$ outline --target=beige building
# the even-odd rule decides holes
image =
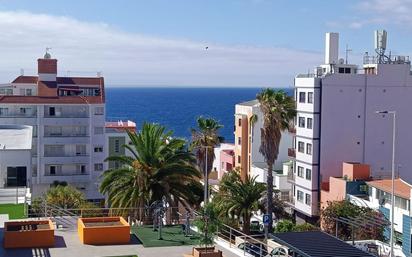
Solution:
[[[263,119],[258,100],[254,100],[241,103],[235,105],[235,124],[234,128],[235,142],[235,146],[234,150],[235,154],[235,167],[241,167],[241,177],[245,178],[248,173],[251,176],[258,176],[258,181],[266,181],[266,176],[267,172],[263,171],[266,169],[266,164],[262,155],[259,151],[261,136],[260,130],[263,125]],[[283,163],[289,161],[288,152],[288,147],[292,147],[292,136],[288,131],[282,134],[278,158],[279,159],[275,162],[274,171],[279,171],[283,170]],[[253,123],[251,119],[255,114],[257,118]]]

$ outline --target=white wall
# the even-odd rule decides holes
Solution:
[[[7,167],[25,166],[27,169],[27,176],[28,184],[30,183],[31,165],[31,151],[29,150],[0,150],[0,187],[1,189],[4,185],[7,177]]]

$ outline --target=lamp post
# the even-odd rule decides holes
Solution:
[[[211,146],[199,146],[195,148],[201,148],[205,149],[205,159],[204,176],[204,203],[205,205],[208,203],[209,195],[208,189],[209,185],[208,180],[208,149],[210,148],[214,148]]]
[[[392,152],[391,183],[391,214],[391,223],[390,242],[390,257],[394,257],[394,213],[395,197],[394,192],[395,170],[395,156],[396,134],[396,111],[376,111],[377,114],[391,114],[393,119],[392,136]]]

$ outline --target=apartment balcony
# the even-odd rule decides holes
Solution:
[[[45,164],[64,164],[83,163],[89,163],[90,159],[90,156],[88,155],[81,155],[67,156],[61,155],[63,156],[46,156],[46,154],[43,158]]]
[[[10,112],[6,113],[0,113],[0,118],[36,118],[37,116],[37,112],[26,113],[14,112]]]
[[[55,181],[65,181],[69,183],[85,183],[90,181],[90,174],[88,173],[81,173],[75,172],[73,173],[58,174],[54,175],[50,174],[46,174],[42,177],[41,178],[41,183],[45,183],[50,184],[54,182]]]
[[[296,149],[294,148],[288,148],[288,156],[292,158],[296,158]]]

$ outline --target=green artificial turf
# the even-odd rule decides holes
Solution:
[[[24,213],[24,204],[0,204],[0,214],[7,214],[9,215],[9,219],[21,219],[26,218],[25,214]]]
[[[193,245],[197,245],[199,241],[199,237],[196,235],[185,237],[181,227],[181,225],[168,226],[162,227],[162,236],[163,240],[158,240],[158,232],[153,230],[151,225],[146,226],[132,227],[132,233],[135,234],[137,238],[141,241],[144,247],[153,247],[172,246]]]

